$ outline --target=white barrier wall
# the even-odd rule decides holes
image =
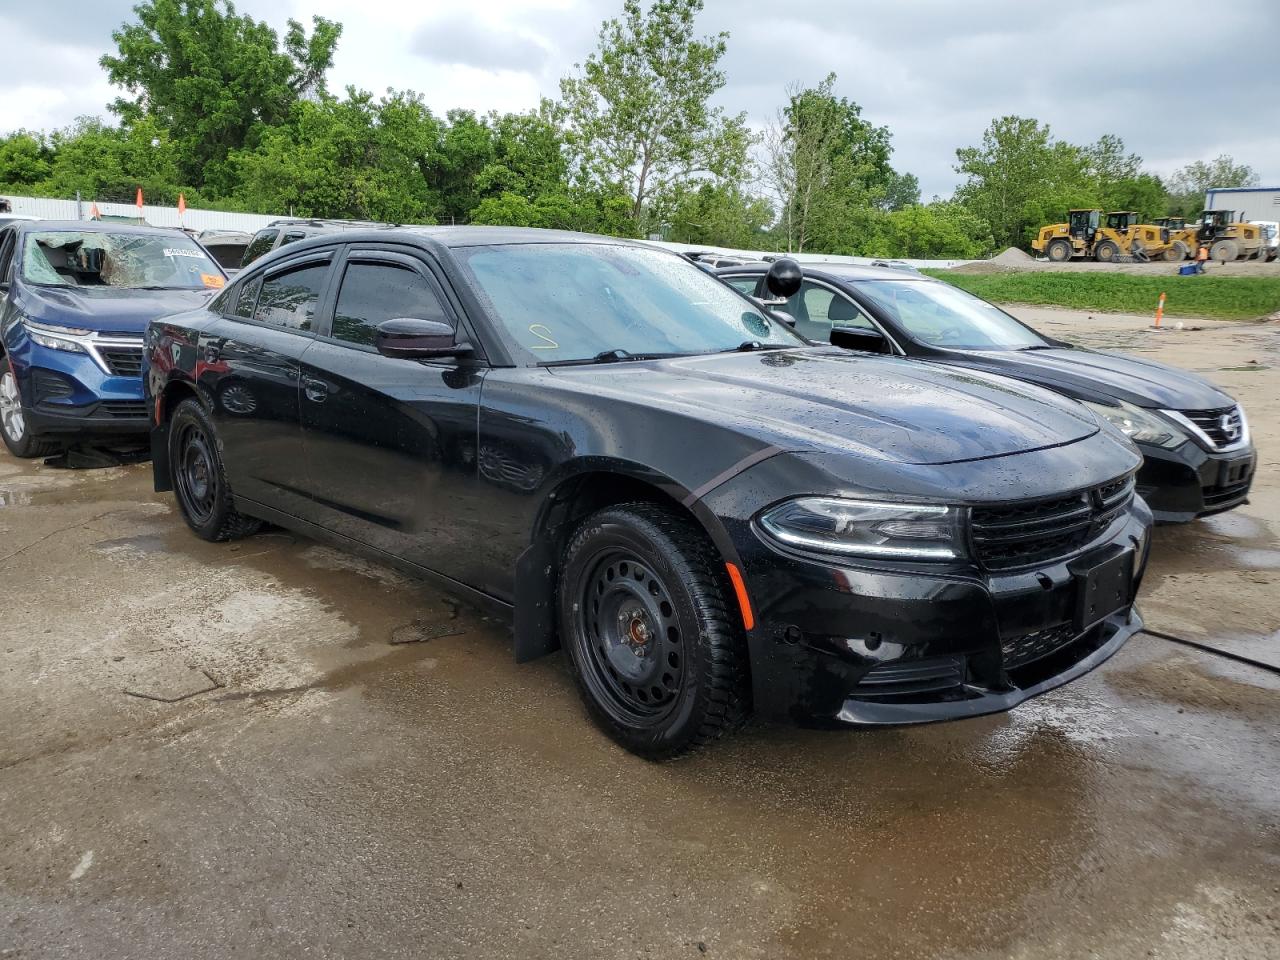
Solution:
[[[195,230],[214,229],[238,230],[253,233],[283,215],[268,215],[214,211],[188,208],[180,223],[176,206],[156,206],[143,204],[142,215],[149,225],[164,227],[184,226]],[[66,220],[89,219],[93,202],[86,200],[79,203],[80,216],[77,215],[77,201],[47,198],[37,198],[6,195],[12,206],[12,213],[45,219]],[[133,204],[97,202],[97,208],[102,215],[135,217],[139,216],[137,206]]]

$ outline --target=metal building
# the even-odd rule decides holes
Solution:
[[[1234,210],[1245,221],[1280,221],[1280,186],[1272,187],[1240,188],[1211,188],[1206,192],[1205,209],[1214,210]]]

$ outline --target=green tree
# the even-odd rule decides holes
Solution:
[[[888,213],[881,222],[879,232],[864,251],[866,255],[920,259],[973,259],[990,254],[993,242],[989,225],[959,204],[945,201],[939,201],[926,205],[913,205]]]
[[[180,191],[176,147],[159,124],[146,118],[121,127],[112,126],[95,117],[82,117],[69,127],[55,132],[50,137],[51,161],[47,178],[40,185],[42,192],[69,198],[78,192],[87,200],[107,200],[131,203],[139,187],[149,202],[175,203]]]
[[[1169,179],[1170,212],[1187,217],[1194,217],[1203,209],[1207,191],[1215,187],[1224,188],[1257,186],[1260,181],[1255,171],[1248,164],[1237,163],[1231,156],[1221,155],[1210,161],[1196,161],[1177,170]]]
[[[670,241],[745,249],[760,248],[764,243],[763,235],[773,219],[773,210],[766,200],[748,195],[735,185],[703,183],[682,189],[673,199],[662,219],[670,226],[666,236]]]
[[[24,186],[38,183],[48,176],[50,169],[49,156],[51,152],[43,135],[24,130],[19,130],[0,139],[0,183],[9,186]]]
[[[788,251],[821,250],[834,253],[854,251],[864,241],[880,207],[907,201],[919,190],[911,175],[901,177],[890,167],[891,141],[887,128],[874,126],[863,118],[858,104],[834,94],[836,76],[830,73],[816,88],[787,87],[788,100],[765,132],[765,179],[780,204],[779,231]]]
[[[558,122],[558,107],[544,98],[537,109],[523,113],[491,114],[490,123],[493,133],[493,159],[475,177],[475,189],[486,197],[514,193],[529,200],[564,190],[568,180],[568,165],[563,134]]]
[[[726,83],[718,64],[726,49],[727,33],[697,39],[693,22],[703,7],[703,0],[655,0],[645,12],[637,0],[625,0],[622,18],[606,20],[600,31],[598,48],[560,86],[575,171],[584,181],[608,192],[619,188],[631,198],[631,219],[648,227],[650,204],[662,204],[684,185],[699,179],[738,181],[746,167],[751,138],[743,114],[729,116],[709,101]]]
[[[920,192],[918,179],[914,174],[894,172],[883,189],[883,195],[880,201],[881,208],[887,211],[895,211],[920,204]]]
[[[259,130],[283,124],[298,100],[324,94],[324,82],[342,27],[316,16],[309,38],[300,23],[291,19],[283,41],[269,25],[238,13],[230,0],[144,0],[133,9],[138,20],[123,25],[112,34],[118,53],[100,58],[110,81],[128,94],[117,98],[110,108],[128,124],[147,116],[157,121],[179,147],[180,173],[186,182],[225,191],[230,185],[224,163],[230,153],[243,148]]]

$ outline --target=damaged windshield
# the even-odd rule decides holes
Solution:
[[[221,288],[225,281],[224,274],[199,245],[183,234],[157,235],[124,232],[120,233],[65,231],[27,233],[22,259],[23,278],[29,283],[55,286],[175,289]]]

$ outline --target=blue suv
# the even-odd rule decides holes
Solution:
[[[142,388],[143,332],[150,320],[201,306],[211,293],[225,284],[225,273],[199,244],[179,230],[96,222],[23,221],[0,228],[0,437],[16,457],[47,457],[72,444],[143,441],[150,425]]]

